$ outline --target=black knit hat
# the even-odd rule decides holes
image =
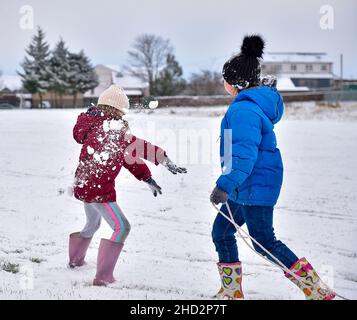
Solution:
[[[241,53],[234,56],[230,59],[224,64],[222,74],[227,83],[241,90],[253,86],[260,84],[260,76],[261,70],[260,63],[265,45],[264,40],[258,35],[252,35],[244,37],[241,49]]]

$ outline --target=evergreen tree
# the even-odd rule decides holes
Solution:
[[[85,54],[83,50],[78,53],[70,53],[68,58],[69,66],[69,91],[73,96],[73,106],[76,107],[77,98],[78,92],[83,94],[89,90],[92,90],[99,85],[98,78],[93,67],[90,62],[89,58]]]
[[[23,69],[23,73],[19,72],[18,73],[22,78],[23,85],[26,90],[30,93],[34,94],[39,93],[40,103],[42,107],[43,98],[43,94],[48,90],[51,74],[49,66],[49,57],[50,53],[48,44],[45,40],[45,34],[42,29],[38,26],[37,34],[33,37],[32,41],[26,50],[27,56],[26,55],[23,62],[21,65]]]
[[[69,82],[70,73],[69,58],[69,52],[66,46],[64,40],[60,39],[52,53],[50,60],[50,69],[51,73],[50,88],[55,94],[55,101],[56,107],[63,107],[63,96],[68,90],[70,85]],[[57,98],[57,97],[59,97],[59,104]]]
[[[151,91],[153,95],[164,96],[175,95],[181,93],[185,89],[186,83],[184,79],[182,78],[183,74],[182,68],[179,64],[174,55],[170,53],[166,58],[166,65],[163,70],[160,71],[158,77],[154,82],[152,86]]]

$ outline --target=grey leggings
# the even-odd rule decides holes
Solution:
[[[109,202],[105,203],[84,203],[85,212],[86,214],[87,220],[86,224],[84,228],[81,232],[81,236],[85,238],[91,238],[98,229],[99,229],[102,217],[110,226],[113,230],[113,234],[110,240],[119,243],[123,244],[128,235],[130,231],[130,225],[128,221],[119,207],[116,202]]]

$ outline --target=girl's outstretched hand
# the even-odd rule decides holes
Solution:
[[[145,181],[148,185],[152,192],[155,197],[159,194],[162,194],[161,187],[157,184],[155,180],[151,178],[149,178],[149,179]]]
[[[164,161],[163,160],[162,165],[168,169],[172,174],[183,173],[187,173],[187,169],[182,167],[178,167],[175,163],[173,163],[167,156]]]

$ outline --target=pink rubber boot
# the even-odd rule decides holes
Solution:
[[[286,273],[285,276],[300,288],[304,292],[306,300],[331,300],[335,298],[336,294],[321,281],[321,279],[311,265],[305,258],[300,258],[290,269],[294,274],[300,277],[303,283],[299,281],[290,274]]]
[[[72,233],[69,238],[69,267],[72,268],[83,266],[86,253],[92,238],[84,238],[80,236],[80,232],[75,232],[77,233]]]
[[[97,263],[97,272],[94,280],[92,285],[99,286],[106,286],[106,285],[114,282],[115,280],[113,276],[113,272],[119,256],[121,251],[124,245],[122,244],[105,239],[101,239],[101,240],[98,252]]]

